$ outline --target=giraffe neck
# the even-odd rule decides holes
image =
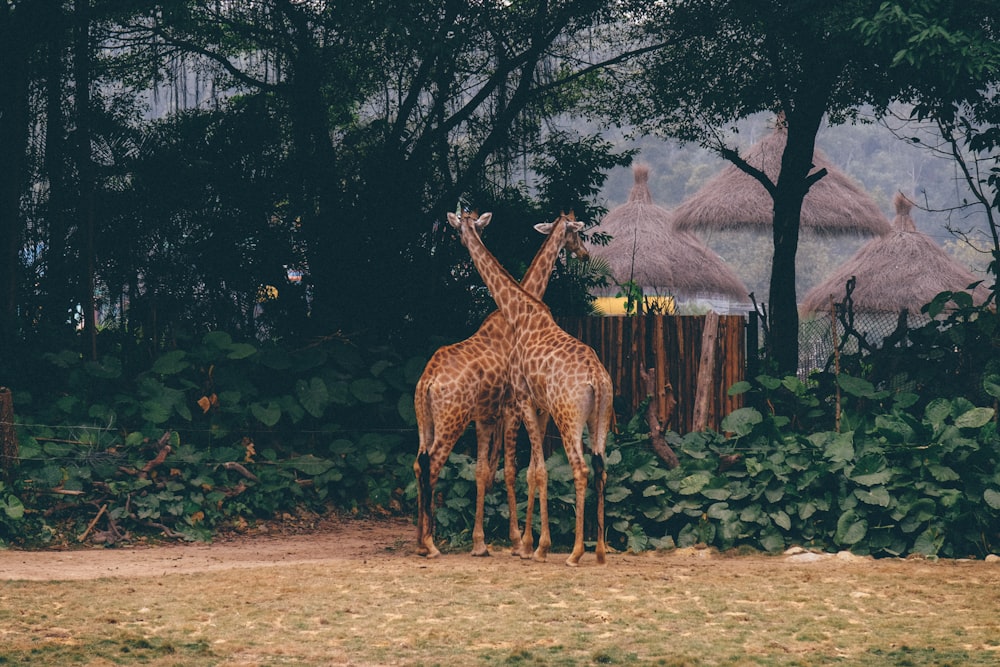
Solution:
[[[558,255],[564,244],[565,229],[561,220],[546,237],[543,243],[526,272],[520,283],[523,289],[533,296],[540,299],[544,294],[552,273]]]
[[[545,308],[541,301],[524,290],[521,286],[488,250],[482,242],[476,229],[467,221],[463,221],[462,237],[473,262],[488,288],[504,318],[513,324],[525,321],[537,307]]]

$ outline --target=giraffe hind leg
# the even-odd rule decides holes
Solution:
[[[431,482],[431,462],[429,454],[425,451],[420,451],[414,464],[414,469],[418,485],[417,554],[432,558],[438,556],[439,552],[433,543],[433,486]]]

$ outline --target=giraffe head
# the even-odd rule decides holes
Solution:
[[[478,235],[489,223],[493,213],[487,212],[478,217],[475,211],[466,211],[462,213],[461,218],[452,212],[448,212],[447,217],[449,224],[458,231],[462,243],[468,247],[467,239],[467,235],[473,228]]]
[[[589,260],[589,255],[580,236],[580,231],[584,228],[584,223],[575,219],[575,215],[572,211],[568,214],[562,213],[554,222],[537,224],[533,227],[542,234],[563,233],[563,244],[567,252],[582,260]]]

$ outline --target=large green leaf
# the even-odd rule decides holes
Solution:
[[[403,420],[406,425],[413,426],[417,425],[416,419],[413,394],[405,393],[399,396],[397,403],[397,412]]]
[[[892,476],[892,472],[887,466],[886,458],[881,454],[876,453],[863,456],[857,463],[851,472],[850,477],[855,482],[864,486],[874,486],[886,483]]]
[[[24,505],[18,497],[10,495],[5,498],[0,499],[0,504],[3,508],[5,514],[9,519],[16,520],[23,518],[25,511]]]
[[[888,507],[891,501],[891,497],[885,486],[878,486],[869,490],[861,489],[856,489],[854,492],[855,496],[864,503],[881,507]]]
[[[268,401],[263,403],[259,402],[254,402],[251,406],[251,412],[255,418],[267,427],[271,427],[279,422],[281,415],[281,409],[278,403],[274,401]]]
[[[325,409],[329,402],[329,394],[325,383],[320,377],[313,377],[308,382],[303,379],[298,380],[295,386],[296,394],[301,404],[309,414],[317,418],[322,417]]]
[[[711,476],[706,473],[698,473],[688,476],[681,480],[679,491],[682,495],[692,495],[701,491],[711,480]]]
[[[868,525],[866,520],[853,510],[847,510],[840,517],[837,523],[837,527],[834,539],[839,545],[850,546],[858,543],[864,538],[867,533]]]
[[[763,417],[757,409],[745,407],[736,410],[724,417],[721,423],[721,427],[722,431],[735,433],[738,436],[743,436],[749,434],[755,426],[763,421]]]
[[[985,392],[989,395],[995,398],[1000,398],[1000,375],[994,373],[985,375],[983,379],[983,387]]]
[[[955,425],[961,428],[980,428],[991,421],[994,415],[994,409],[985,407],[977,407],[962,414],[956,418]]]
[[[334,466],[333,462],[329,460],[320,458],[309,454],[285,460],[282,464],[284,467],[291,468],[312,476],[322,474]]]
[[[257,352],[257,349],[252,345],[245,343],[236,343],[231,345],[228,352],[227,357],[234,360],[243,359],[251,356]]]
[[[384,383],[373,378],[360,378],[350,383],[350,392],[356,399],[363,403],[377,403],[381,401],[386,388]]]
[[[993,509],[1000,510],[1000,492],[992,488],[988,488],[984,491],[983,495],[985,502]]]
[[[152,368],[153,372],[163,375],[172,375],[187,369],[190,365],[186,360],[187,353],[182,350],[173,350],[162,355],[155,361]]]
[[[844,374],[837,375],[837,384],[848,394],[858,397],[866,398],[871,397],[876,393],[872,383],[863,379]]]

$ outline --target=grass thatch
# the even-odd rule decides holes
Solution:
[[[912,204],[898,192],[893,200],[896,211],[892,233],[869,242],[825,280],[807,293],[800,305],[802,313],[823,312],[829,309],[830,299],[842,302],[846,293],[846,283],[853,276],[857,281],[852,295],[855,311],[898,313],[904,309],[916,314],[940,292],[964,290],[977,279],[971,272],[957,263],[928,236],[917,230],[910,213]],[[988,289],[980,284],[972,293],[975,304],[982,303],[988,295]]]
[[[769,231],[773,223],[773,199],[759,182],[733,164],[729,164],[674,210],[676,228],[689,232],[701,229],[729,229]],[[882,235],[890,232],[888,222],[876,203],[856,182],[836,167],[817,149],[813,156],[814,171],[825,167],[827,174],[811,186],[804,199],[801,214],[801,228],[820,234]],[[780,123],[771,134],[749,148],[742,157],[749,164],[763,171],[773,182],[777,182],[787,137],[786,129]]]
[[[636,165],[633,169],[635,181],[627,202],[610,211],[601,222],[599,230],[614,237],[608,246],[591,248],[591,254],[606,261],[617,284],[632,281],[642,287],[645,294],[672,294],[682,299],[692,299],[700,297],[720,297],[743,303],[747,301],[748,289],[729,267],[694,235],[674,230],[672,216],[668,210],[654,203],[648,186],[649,168],[645,165]]]

